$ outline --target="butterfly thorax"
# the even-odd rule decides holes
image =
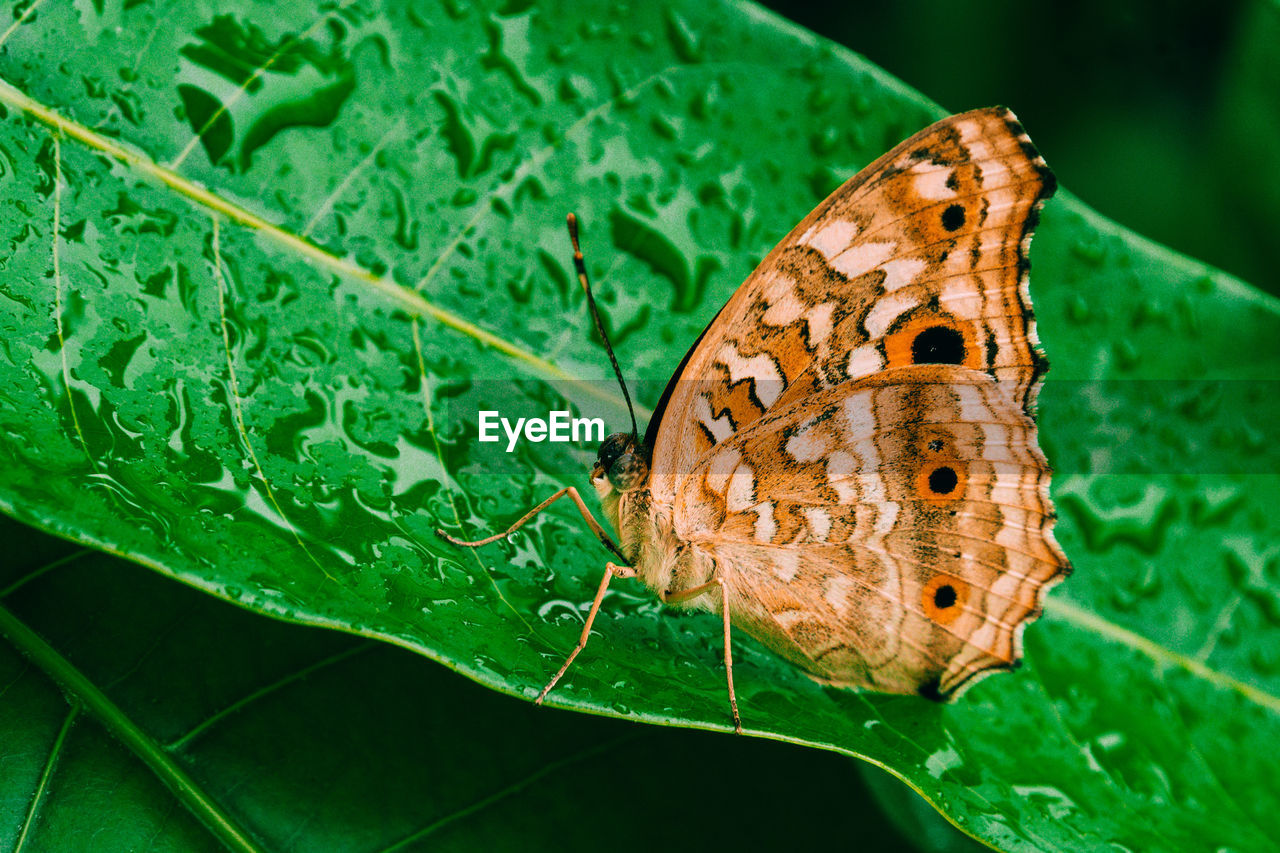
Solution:
[[[681,592],[708,584],[714,575],[715,564],[708,553],[678,536],[670,512],[656,505],[648,486],[628,491],[618,491],[605,481],[600,491],[604,513],[618,534],[620,547],[639,579],[672,607],[710,609],[710,597],[703,596],[682,600],[667,600]]]
[[[641,442],[637,434],[615,433],[603,441],[591,474],[591,481],[601,499],[606,516],[619,536],[620,548],[639,578],[666,603],[685,608],[711,608],[706,594],[684,599],[680,593],[708,584],[714,575],[715,561],[706,551],[695,546],[677,533],[670,508],[654,501],[651,486],[651,448]]]

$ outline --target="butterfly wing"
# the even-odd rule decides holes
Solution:
[[[925,362],[962,364],[1014,384],[1023,407],[1029,410],[1044,363],[1038,351],[1027,284],[1027,249],[1039,206],[1054,190],[1054,179],[1010,110],[992,107],[946,118],[898,145],[836,190],[776,246],[725,305],[675,374],[652,421],[647,443],[653,450],[652,494],[661,505],[672,502],[681,479],[711,448],[776,405],[784,405],[825,388],[902,365]]]
[[[1052,537],[1053,510],[1047,494],[1048,473],[1030,416],[1045,361],[1039,352],[1027,283],[1029,240],[1041,202],[1054,191],[1053,177],[1010,111],[996,107],[952,116],[911,137],[844,184],[777,245],[717,315],[672,379],[646,438],[654,453],[650,486],[655,506],[671,513],[677,534],[713,556],[730,590],[735,623],[816,677],[835,683],[949,697],[980,674],[1018,661],[1021,627],[1038,613],[1043,590],[1067,573],[1067,561]]]
[[[719,444],[696,465],[677,496],[673,512],[678,536],[713,556],[729,589],[735,623],[822,681],[889,691],[949,696],[979,675],[1019,660],[1021,626],[1038,613],[1044,588],[1063,575],[1068,563],[1052,537],[1047,465],[1036,445],[1034,423],[1022,412],[1014,386],[961,366],[901,368],[828,389],[764,417]]]

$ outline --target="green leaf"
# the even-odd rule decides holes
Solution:
[[[584,218],[586,251],[625,371],[649,405],[688,345],[764,252],[837,183],[942,111],[873,66],[747,6],[718,2],[631,9],[624,25],[609,4],[576,4],[572,20],[540,5],[407,7],[364,4],[160,8],[144,2],[109,7],[30,4],[1,54],[4,276],[0,299],[0,506],[19,519],[122,555],[254,610],[405,645],[509,694],[532,697],[572,646],[606,556],[568,506],[546,513],[510,542],[463,554],[434,539],[436,525],[473,533],[501,529],[562,484],[583,485],[590,445],[478,443],[477,412],[539,416],[571,399],[581,412],[625,423],[571,275],[561,223],[570,208]],[[985,681],[954,706],[821,688],[741,637],[736,674],[745,723],[752,733],[862,756],[901,777],[975,837],[1002,847],[1273,848],[1280,821],[1270,802],[1280,728],[1280,647],[1270,641],[1280,610],[1274,386],[1280,316],[1274,299],[1120,230],[1062,193],[1046,210],[1033,252],[1033,295],[1053,369],[1042,396],[1043,441],[1055,466],[1060,538],[1077,571],[1027,633],[1027,668]],[[618,583],[588,649],[550,702],[591,712],[700,728],[728,728],[716,619],[662,613],[642,588]]]
[[[0,627],[9,641],[0,647],[0,845],[7,850],[477,850],[652,850],[676,837],[683,849],[816,846],[855,836],[878,849],[902,849],[907,842],[879,819],[852,760],[757,740],[708,737],[678,729],[630,726],[620,721],[551,712],[507,699],[385,644],[263,619],[124,562],[0,519],[11,557],[0,569]],[[750,810],[753,821],[708,821],[706,811]],[[763,766],[772,772],[747,789],[723,784]],[[967,841],[933,813],[913,834],[946,831]],[[821,809],[827,820],[797,822],[792,815]],[[672,802],[696,802],[702,809],[672,809]],[[628,791],[627,808],[618,808],[618,791]]]

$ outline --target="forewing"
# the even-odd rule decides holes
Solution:
[[[658,504],[668,504],[695,463],[709,451],[774,408],[782,408],[813,393],[890,368],[921,363],[961,364],[1008,382],[1019,408],[1028,411],[1042,366],[1026,284],[1027,249],[1038,206],[1053,190],[1053,177],[1010,111],[995,107],[954,116],[930,126],[893,149],[836,190],[775,247],[718,314],[676,373],[647,435],[654,459],[651,487]]]

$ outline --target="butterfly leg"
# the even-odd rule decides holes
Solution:
[[[587,643],[594,620],[597,615],[610,582],[614,577],[627,578],[635,577],[635,568],[617,565],[609,562],[586,619],[579,641],[559,670],[546,685],[535,700],[535,704],[541,704],[547,695],[552,690]]]
[[[735,733],[742,734],[742,727],[734,687],[731,642],[731,625],[728,592],[727,584],[720,583],[722,606],[722,612],[724,635],[724,655],[727,677],[728,694],[735,726]]]
[[[584,503],[575,487],[569,486],[560,490],[533,508],[505,531],[479,540],[465,541],[458,539],[437,528],[435,532],[437,536],[455,545],[465,547],[479,547],[504,538],[522,527],[535,516],[557,500],[567,495],[573,500],[586,523],[602,544],[622,560],[628,560],[618,546],[597,521]]]
[[[735,733],[742,734],[742,727],[737,703],[733,677],[733,666],[731,644],[731,625],[728,592],[728,587],[720,579],[715,579],[705,584],[675,593],[665,593],[660,596],[664,603],[674,603],[690,599],[703,594],[718,586],[720,590],[721,598],[724,636],[724,658],[726,669],[729,700],[735,727]]]

